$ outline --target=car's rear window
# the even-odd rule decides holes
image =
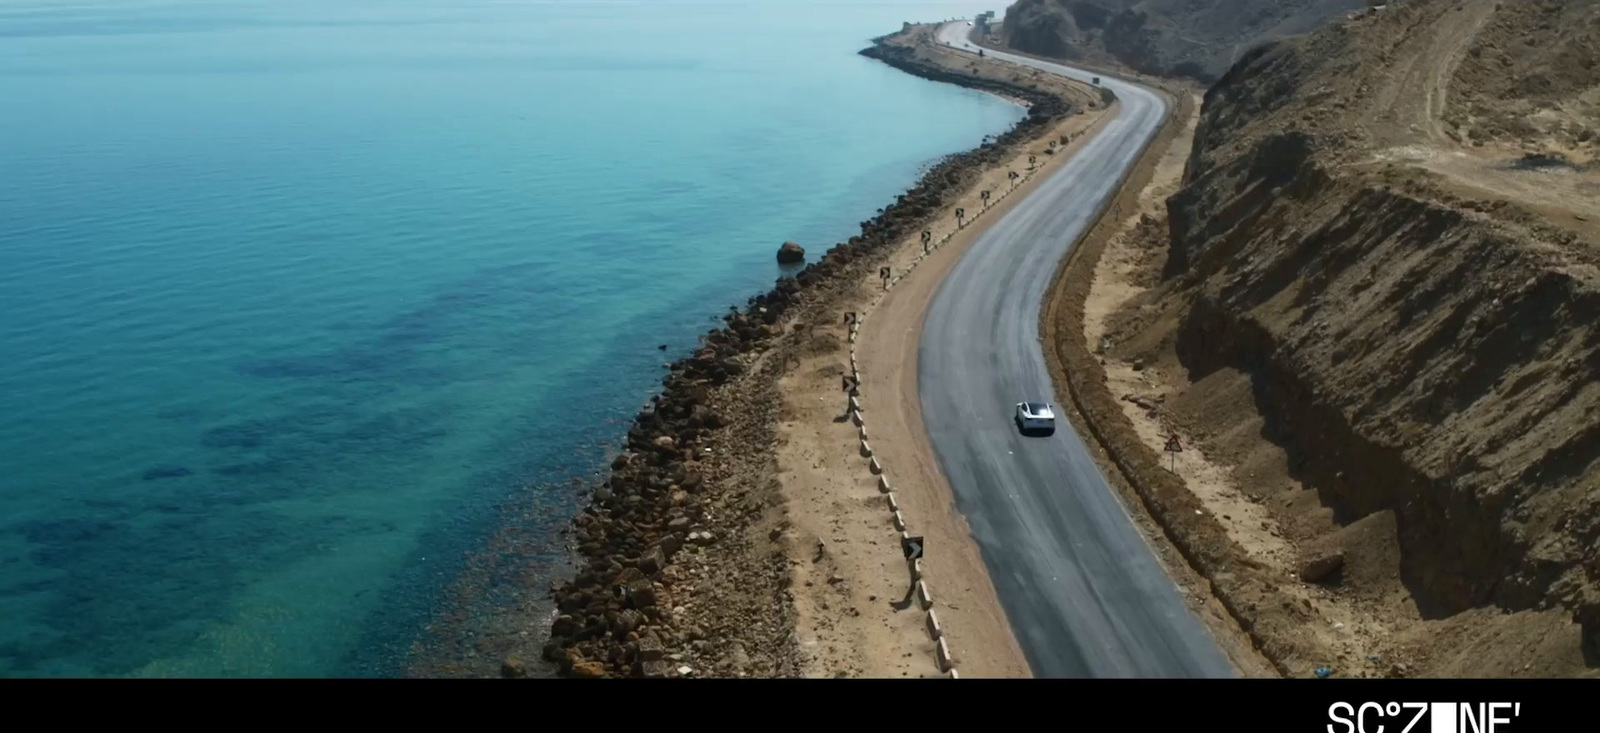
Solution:
[[[1028,403],[1028,412],[1037,413],[1044,411],[1047,407],[1047,405],[1043,403]]]

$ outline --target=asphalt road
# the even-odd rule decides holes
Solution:
[[[1050,437],[1022,437],[1013,422],[1015,404],[1024,401],[1055,401],[1041,347],[1038,322],[1045,292],[1062,257],[1091,223],[1094,212],[1114,194],[1121,175],[1134,164],[1144,143],[1155,135],[1165,114],[1165,99],[1138,86],[1103,77],[1122,103],[1121,113],[1071,159],[980,236],[949,273],[932,302],[919,344],[919,393],[930,438],[963,514],[968,519],[1012,626],[1036,677],[1233,677],[1236,673],[1206,628],[1192,614],[1058,406],[1058,431]],[[985,54],[1087,81],[1095,74],[985,49]],[[976,52],[963,21],[942,28],[941,41]]]

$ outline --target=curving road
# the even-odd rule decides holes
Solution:
[[[1192,615],[1092,459],[1085,444],[1057,409],[1060,428],[1052,437],[1021,437],[1012,419],[1016,402],[1051,399],[1054,393],[1041,348],[1038,325],[1045,292],[1060,261],[1086,229],[1166,115],[1166,100],[1142,87],[1102,77],[1122,103],[1121,113],[1073,157],[980,236],[945,278],[930,307],[919,345],[918,387],[929,436],[961,509],[971,526],[1017,639],[1037,677],[1231,677],[1236,673],[1205,627]],[[1068,67],[986,49],[984,54],[1085,81],[1095,75]],[[942,27],[940,41],[973,52],[964,21]]]

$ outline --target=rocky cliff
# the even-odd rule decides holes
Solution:
[[[1115,61],[1144,73],[1190,77],[1210,83],[1220,76],[1238,56],[1263,42],[1312,30],[1347,12],[1366,7],[1366,0],[1020,0],[1007,9],[1001,29],[1006,44],[1028,53],[1062,58]]]
[[[1175,297],[1187,300],[1175,347],[1193,382],[1224,368],[1248,373],[1265,437],[1288,452],[1291,475],[1313,490],[1335,526],[1348,526],[1376,513],[1392,511],[1399,543],[1398,576],[1423,619],[1442,619],[1482,607],[1513,611],[1561,607],[1581,623],[1589,665],[1600,657],[1600,239],[1589,218],[1600,213],[1600,182],[1593,173],[1596,85],[1566,78],[1593,69],[1600,5],[1592,1],[1515,3],[1436,0],[1411,4],[1248,53],[1209,90],[1181,191],[1168,201],[1170,250],[1164,273]],[[1493,109],[1521,110],[1534,118],[1516,127]],[[1564,161],[1560,171],[1518,165],[1529,158]]]

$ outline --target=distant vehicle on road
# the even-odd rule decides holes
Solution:
[[[1040,402],[1023,402],[1016,405],[1016,415],[1015,419],[1019,429],[1025,434],[1032,433],[1052,434],[1055,429],[1055,417],[1051,404]]]
[[[973,24],[972,22],[968,22],[965,24],[969,27],[973,26]]]

